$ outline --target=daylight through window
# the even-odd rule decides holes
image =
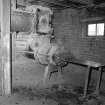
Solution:
[[[105,24],[103,23],[98,23],[96,24],[88,24],[88,36],[104,36],[104,28]]]

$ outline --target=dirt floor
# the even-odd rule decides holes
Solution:
[[[39,64],[33,60],[31,59],[29,59],[23,55],[17,53],[16,58],[13,62],[13,94],[10,96],[0,96],[0,105],[105,105],[105,95],[104,86],[103,86],[101,94],[98,96],[91,94],[94,90],[95,86],[95,79],[92,79],[88,93],[88,95],[85,99],[81,96],[83,96],[84,82],[85,74],[84,76],[85,71],[82,69],[87,69],[82,67],[80,71],[74,71],[79,67],[75,68],[75,67],[71,65],[66,68],[65,68],[63,77],[62,78],[58,78],[56,73],[52,75],[51,80],[48,81],[46,85],[47,86],[43,86],[42,81],[42,79],[44,71],[45,66]],[[104,84],[104,81],[103,82]]]

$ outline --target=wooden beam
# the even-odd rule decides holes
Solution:
[[[54,9],[58,8],[56,9],[64,9],[66,7],[63,6],[51,3],[38,1],[35,1],[30,3],[32,5],[39,5],[44,6]]]
[[[61,2],[61,3],[69,6],[73,5],[78,6],[87,5],[85,3],[81,3],[78,1],[68,0],[64,0],[62,1]]]
[[[93,3],[91,0],[68,0],[70,1],[79,3],[85,5],[89,5]]]
[[[12,56],[11,58],[12,54],[11,40],[10,31],[10,1],[12,0],[0,0],[1,4],[0,2],[1,8],[1,44],[2,60],[2,95],[10,95],[12,90],[12,74],[11,76],[12,72]]]
[[[71,3],[72,4],[68,5],[64,3],[60,2],[56,0],[57,1],[53,1],[49,0],[51,1],[47,0],[38,0],[41,2],[47,3],[60,6],[67,8],[73,7],[76,8],[78,7],[76,5]],[[34,0],[28,0],[29,3],[33,3],[37,1]]]
[[[105,0],[93,0],[93,3],[97,5],[98,4],[105,3]]]
[[[94,17],[90,18],[86,18],[81,20],[81,22],[87,22],[100,21],[105,20],[105,17]]]
[[[100,8],[105,8],[105,3],[100,3],[102,4],[96,4],[98,5],[94,4],[89,5],[78,7],[82,9],[83,8],[93,8],[91,7]]]

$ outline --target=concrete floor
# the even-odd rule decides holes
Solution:
[[[33,60],[31,59],[29,59],[22,55],[18,54],[17,53],[16,58],[13,62],[13,94],[10,96],[0,96],[0,105],[50,105],[48,104],[53,105],[105,105],[105,96],[104,85],[102,85],[102,94],[99,96],[98,97],[94,95],[87,95],[89,96],[85,99],[82,99],[83,90],[85,77],[85,68],[80,67],[80,68],[77,72],[78,67],[71,65],[66,68],[65,67],[63,78],[58,78],[56,73],[52,75],[51,80],[48,81],[46,85],[47,86],[43,86],[42,81],[41,82],[43,75],[45,66],[39,64]],[[90,85],[89,94],[92,93],[95,87],[96,80],[93,78]],[[62,86],[62,88],[59,87]],[[103,82],[104,84],[104,81]]]

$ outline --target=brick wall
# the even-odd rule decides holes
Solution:
[[[75,57],[82,59],[86,59],[90,60],[99,61],[105,62],[105,58],[104,60],[105,54],[105,38],[89,38],[84,35],[82,35],[82,24],[80,20],[81,18],[79,14],[80,14],[80,12],[76,10],[70,9],[65,9],[67,10],[60,11],[55,13],[55,19],[54,24],[55,36],[58,38],[62,39],[62,42],[63,40],[65,46],[75,55]]]
[[[96,61],[105,62],[105,58],[104,60],[105,54],[105,39],[103,38],[99,39],[93,38],[88,38],[84,36],[86,35],[82,35],[82,25],[80,19],[82,18],[79,16],[80,12],[79,11],[71,9],[66,9],[66,10],[55,12],[54,17],[55,17],[54,24],[55,37],[61,39],[65,46],[66,47],[74,54],[76,58],[87,60],[91,60]],[[65,77],[67,81],[72,84],[77,85],[83,86],[84,84],[86,69],[86,68],[74,65],[69,65],[67,69],[66,71],[65,69]],[[91,85],[95,85],[93,84],[96,83],[97,77],[97,73],[95,70],[93,73],[93,78],[91,84]],[[104,79],[105,81],[105,78]]]

